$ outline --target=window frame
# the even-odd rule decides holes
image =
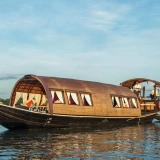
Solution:
[[[113,108],[122,108],[121,96],[119,95],[111,94],[111,96],[110,94],[111,98]],[[116,107],[116,104],[114,107],[114,103],[115,102],[118,103],[116,99],[116,97],[117,97],[119,101],[119,106],[117,103],[118,107]],[[112,100],[112,97],[115,98],[113,99]],[[113,101],[114,99],[114,101],[113,103]]]
[[[64,95],[64,90],[63,89],[49,88],[49,90],[51,94],[52,100],[52,104],[54,104],[54,105],[57,104],[66,104],[66,101]],[[53,100],[52,94],[51,91],[56,91],[54,92],[59,91],[61,91],[63,100],[63,103],[54,103]]]
[[[134,109],[138,109],[139,108],[138,105],[138,98],[136,98],[131,96],[127,96],[112,94],[110,94],[111,99],[113,108],[119,108],[132,109],[130,108]],[[113,102],[112,97],[115,97],[113,98],[118,97],[120,105],[120,107],[114,107],[114,103]],[[127,99],[128,107],[124,107],[124,104],[123,99],[126,98]],[[131,105],[132,98],[133,100],[134,98],[137,107],[133,107],[133,105]]]
[[[68,105],[75,106],[80,106],[80,101],[78,91],[66,89],[65,92],[67,99],[67,101]],[[75,93],[77,98],[78,104],[70,104],[69,102],[69,98],[67,92],[74,93]],[[76,103],[75,100],[74,102]]]
[[[94,105],[93,106],[92,94],[89,92],[87,92],[79,91],[80,98],[82,103],[82,106],[87,107],[93,107]],[[89,95],[90,99],[91,105],[84,105],[82,97],[82,94],[87,95]],[[87,103],[89,104],[88,101]]]
[[[139,108],[138,105],[138,99],[134,97],[130,97],[130,105],[132,109],[136,109]],[[131,104],[132,99],[135,99],[135,102],[137,107],[133,107]]]

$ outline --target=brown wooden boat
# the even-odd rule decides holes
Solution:
[[[10,102],[9,106],[0,104],[0,125],[1,125],[9,129],[43,128],[81,127],[105,127],[109,128],[134,124],[138,124],[151,123],[153,119],[157,114],[158,110],[158,101],[156,98],[152,101],[145,101],[143,98],[139,99],[134,92],[129,89],[133,84],[136,79],[129,80],[122,83],[122,86],[118,86],[114,85],[88,81],[54,77],[50,77],[31,75],[26,75],[19,79],[13,88],[10,98]],[[24,101],[20,104],[18,104],[18,101],[21,97]],[[144,81],[148,81],[148,79],[137,79],[141,82]],[[153,81],[158,86],[160,86],[159,82]]]
[[[147,114],[149,112],[159,112],[160,108],[160,95],[159,90],[160,86],[160,82],[154,80],[143,78],[134,78],[136,79],[131,79],[126,81],[120,84],[123,85],[121,86],[127,87],[131,89],[133,91],[135,83],[137,80],[140,84],[144,84],[143,85],[140,92],[139,97],[138,99],[140,104],[140,108],[143,114]],[[152,93],[153,94],[149,93],[147,96],[146,93],[146,88],[145,83],[149,84],[147,83],[151,82],[153,84]]]

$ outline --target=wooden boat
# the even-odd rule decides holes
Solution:
[[[128,87],[132,86],[135,79],[129,80],[122,83],[122,86],[118,86],[110,84],[105,84],[103,83],[63,78],[50,77],[31,75],[25,75],[18,80],[12,90],[10,98],[10,102],[9,106],[0,104],[0,125],[10,129],[44,128],[81,127],[108,127],[106,128],[136,124],[140,124],[151,123],[153,119],[157,114],[158,110],[157,104],[157,100],[154,100],[153,103],[145,101],[141,102],[138,98],[133,91],[131,91]],[[19,104],[17,103],[20,97],[23,99],[23,103]],[[141,81],[147,81],[147,79],[137,79]],[[154,81],[156,85],[160,85],[159,82]],[[147,107],[151,105],[151,109],[145,108]],[[141,109],[143,105],[144,109]]]
[[[154,80],[143,78],[134,78],[136,79],[131,79],[126,81],[121,84],[122,86],[130,88],[132,90],[133,90],[133,86],[134,86],[136,81],[137,81],[142,84],[143,82],[144,87],[143,85],[139,96],[139,98],[140,108],[143,114],[145,114],[149,112],[155,111],[159,112],[160,108],[160,94],[158,93],[159,91],[160,86],[160,82]],[[144,95],[146,94],[145,89],[146,91],[146,85],[145,87],[144,83],[147,83],[147,85],[150,81],[153,85],[153,94],[152,96],[150,92],[149,95]]]

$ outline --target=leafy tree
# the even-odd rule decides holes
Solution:
[[[22,97],[21,97],[16,104],[18,104],[18,105],[22,103],[23,103],[23,101]]]
[[[9,100],[11,99],[4,99],[0,98],[0,102],[1,102],[6,105],[9,105]]]
[[[10,99],[4,99],[0,98],[0,102],[1,102],[6,105],[10,105],[9,104]],[[23,103],[23,99],[21,97],[16,104],[18,104],[18,105],[22,103]]]

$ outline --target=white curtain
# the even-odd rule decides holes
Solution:
[[[79,104],[77,97],[77,94],[75,93],[67,92],[68,101],[70,97],[70,94],[72,98],[76,104]]]
[[[120,104],[119,99],[120,98],[116,97],[115,98],[118,105],[119,108],[120,106]]]
[[[62,97],[62,92],[60,91],[56,91],[56,93],[58,97],[62,104],[63,102],[64,104],[63,95]]]
[[[54,99],[54,95],[55,91],[51,91],[52,98],[52,102]]]
[[[36,102],[34,98],[35,98],[35,94],[31,93],[29,93],[29,96],[28,101],[32,100],[35,105],[35,101]]]
[[[135,99],[133,98],[131,99],[135,107],[137,108],[137,104]]]
[[[89,94],[86,94],[85,97],[90,106],[92,105],[91,98]]]
[[[29,93],[29,96],[28,100],[33,100],[35,98],[35,94],[31,93]]]
[[[79,104],[77,97],[77,94],[75,93],[71,93],[71,95],[73,99],[76,104]]]
[[[81,97],[84,105],[84,100],[85,94],[81,94]]]
[[[42,104],[46,103],[47,99],[46,100],[46,95],[42,95],[42,99],[41,104]]]
[[[69,92],[68,92],[67,93],[68,101],[71,93]]]
[[[112,97],[112,102],[114,105],[114,97]]]
[[[126,104],[129,109],[129,104],[127,98],[123,97],[122,99],[123,103],[123,105]]]
[[[85,97],[87,101],[90,106],[92,105],[91,98],[89,94],[81,94],[82,100],[84,100],[84,96]]]
[[[37,106],[39,106],[39,105],[41,98],[41,94],[35,94],[35,98]]]
[[[13,106],[15,106],[15,105],[18,101],[22,95],[22,93],[20,92],[16,92],[15,100]]]
[[[53,101],[54,99],[55,92],[59,100],[58,103],[64,103],[63,96],[62,95],[62,91],[51,91],[52,99]],[[55,101],[55,103],[56,103],[56,102]]]
[[[23,104],[25,104],[27,100],[28,93],[23,93]]]

